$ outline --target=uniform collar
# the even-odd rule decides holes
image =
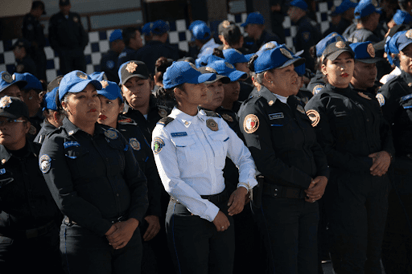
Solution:
[[[412,85],[412,75],[411,75],[408,73],[402,70],[401,71],[401,76],[404,80],[408,86],[409,87],[411,87]]]
[[[9,161],[12,156],[3,145],[0,145],[0,158],[1,164],[4,164]],[[38,157],[38,154],[36,153],[32,143],[26,138],[26,144],[28,147],[28,155],[32,154],[36,157]]]
[[[65,117],[63,121],[63,126],[65,129],[68,135],[71,136],[75,134],[79,131],[81,131],[82,130],[75,125],[66,117]],[[94,135],[101,134],[105,133],[104,132],[103,127],[102,129],[101,125],[96,122],[95,124],[95,128]]]
[[[345,92],[347,93],[351,91],[351,87],[349,84],[347,88],[338,88],[329,84],[326,84],[327,88],[335,92],[341,93],[345,93]]]
[[[268,103],[272,101],[271,105],[277,101],[278,99],[275,95],[264,86],[262,86],[261,90],[258,92],[260,97],[262,97],[266,99]]]
[[[197,116],[191,116],[183,112],[176,107],[174,107],[174,108],[170,114],[169,117],[171,117],[178,121],[182,124],[187,128],[189,128],[192,123],[193,123],[194,119]],[[198,113],[199,115],[199,112]]]

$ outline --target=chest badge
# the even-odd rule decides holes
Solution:
[[[253,114],[250,114],[245,117],[243,125],[244,127],[244,131],[249,134],[254,133],[259,127],[259,120],[257,116]]]
[[[222,117],[223,119],[229,122],[233,122],[234,121],[232,117],[231,116],[227,114],[223,114]]]
[[[206,122],[207,127],[213,131],[218,131],[218,124],[212,119],[208,119]]]
[[[313,110],[308,110],[306,113],[309,118],[310,119],[312,123],[312,127],[313,127],[317,126],[320,120],[320,116],[318,112],[317,111],[312,109]]]
[[[51,159],[46,153],[39,158],[39,164],[40,168],[43,173],[47,173],[50,170],[51,166]]]
[[[135,150],[138,151],[142,148],[141,147],[140,142],[135,138],[130,138],[129,141],[130,146]]]
[[[115,130],[111,129],[107,129],[104,133],[104,135],[108,138],[113,140],[118,138],[118,134]]]

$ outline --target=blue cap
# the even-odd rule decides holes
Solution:
[[[330,17],[331,15],[332,17],[335,16],[339,15],[343,13],[341,10],[340,6],[336,7],[334,5],[331,9]]]
[[[106,72],[94,72],[88,76],[93,80],[96,80],[100,81],[105,80],[107,81],[108,79],[105,73]]]
[[[382,13],[381,9],[376,7],[373,2],[375,1],[373,0],[361,0],[356,7],[354,11],[355,18],[358,19],[369,15],[376,12],[377,13],[381,14]]]
[[[337,10],[338,8],[340,13],[344,13],[346,11],[351,8],[356,8],[358,4],[359,3],[353,2],[350,0],[344,0],[337,8]]]
[[[151,34],[153,23],[151,22],[149,22],[145,24],[144,25],[141,30],[142,30],[142,34],[148,36],[152,35]]]
[[[222,51],[226,61],[231,64],[234,65],[238,63],[244,63],[248,62],[248,59],[239,51],[235,49],[227,49]]]
[[[224,59],[214,55],[212,54],[208,54],[210,55],[204,55],[199,58],[195,60],[196,67],[199,68],[201,67],[206,66],[211,63],[220,60],[224,60]]]
[[[202,24],[206,25],[206,22],[205,22],[201,20],[196,20],[194,21],[189,25],[188,30],[191,31],[193,30],[194,26],[199,25],[197,24]]]
[[[219,75],[223,75],[229,77],[230,81],[233,82],[237,81],[240,79],[247,79],[248,76],[246,72],[236,70],[233,65],[229,63],[224,60],[220,60],[209,64],[207,66],[215,70]]]
[[[410,44],[412,43],[412,29],[409,30],[401,31],[394,34],[393,37],[388,36],[386,39],[385,46],[385,52],[387,53],[387,57],[390,63],[395,65],[399,67],[399,61],[398,57],[395,57],[395,59],[392,59],[391,54],[398,54],[406,47]]]
[[[295,64],[295,66],[300,66],[305,62],[305,58],[295,57],[291,51],[287,49],[285,45],[280,45],[272,49],[264,50],[254,62],[253,64],[254,68],[254,72],[259,73],[267,71],[271,69],[278,68],[282,68],[287,66],[291,64]]]
[[[58,92],[59,87],[55,87],[51,92],[46,93],[46,94],[44,97],[44,104],[43,111],[48,109],[51,110],[57,111],[58,110],[56,102],[56,96]]]
[[[253,12],[248,15],[246,20],[245,23],[241,24],[242,27],[244,27],[248,25],[249,24],[253,24],[264,25],[265,21],[263,16],[258,12]]]
[[[193,64],[185,61],[174,62],[170,67],[169,66],[163,76],[163,84],[165,89],[169,89],[185,83],[196,84],[202,83],[208,81],[213,81],[217,76],[213,73],[207,73],[203,74],[199,71],[196,68]]]
[[[117,98],[119,98],[122,103],[123,101],[123,99],[120,88],[119,87],[116,83],[111,81],[101,80],[100,82],[102,86],[102,89],[98,90],[97,91],[98,94],[103,96],[110,100],[114,100]]]
[[[109,41],[110,43],[117,40],[121,40],[123,39],[122,35],[122,31],[119,29],[115,29],[110,35]]]
[[[301,76],[305,75],[306,71],[306,67],[304,62],[302,65],[297,66],[294,68],[296,73],[300,76]]]
[[[20,89],[23,89],[24,86],[26,86],[27,82],[23,80],[15,80],[13,76],[7,72],[6,71],[2,71],[0,74],[1,79],[0,80],[0,93],[5,89],[14,84],[17,84]]]
[[[303,10],[303,11],[307,11],[308,10],[308,6],[306,2],[303,0],[293,0],[290,4],[290,6],[294,6],[299,8]]]
[[[24,90],[29,90],[34,89],[32,90],[42,91],[43,89],[43,87],[40,81],[33,75],[29,73],[14,73],[15,81],[25,81],[28,83],[21,89]]]
[[[193,36],[192,37],[192,41],[196,40],[194,39],[202,40],[206,40],[210,38],[211,36],[211,32],[209,27],[205,24],[198,24],[193,27],[192,32]]]
[[[329,44],[339,41],[344,41],[345,43],[346,39],[344,37],[339,34],[335,32],[333,32],[331,33],[321,40],[316,44],[316,57],[321,57],[323,53],[323,52]]]
[[[353,43],[349,45],[352,49],[355,54],[354,59],[361,62],[366,63],[375,63],[381,60],[380,58],[375,58],[375,51],[374,47],[371,42],[367,41],[368,42]]]
[[[153,23],[151,30],[152,34],[156,35],[160,35],[169,31],[169,24],[166,22],[162,20],[158,20],[154,22]]]
[[[409,24],[412,22],[412,17],[408,12],[400,10],[397,10],[394,16],[393,15],[393,19],[396,24],[396,25]]]
[[[77,70],[75,70],[65,75],[61,80],[59,87],[59,98],[60,102],[61,102],[65,95],[69,92],[73,93],[77,93],[83,91],[86,87],[88,84],[92,84],[96,89],[97,90],[101,89],[102,87],[99,81],[91,79],[87,74],[81,71]]]

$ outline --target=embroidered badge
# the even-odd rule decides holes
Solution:
[[[167,111],[165,109],[161,108],[159,108],[158,114],[163,118],[167,116]]]
[[[225,114],[222,115],[222,118],[227,121],[229,122],[233,122],[234,121],[232,117],[229,115],[225,113]]]
[[[108,129],[106,130],[105,130],[104,134],[107,138],[112,139],[117,139],[118,137],[118,133],[113,129]]]
[[[315,95],[319,93],[322,89],[323,87],[324,89],[324,85],[317,85],[313,88],[312,93],[314,95]]]
[[[345,43],[343,41],[340,41],[336,42],[335,46],[338,48],[344,48],[345,47]]]
[[[272,101],[271,99],[268,103],[269,106],[272,106],[274,103],[273,99]]]
[[[157,137],[156,136],[153,142],[153,146],[152,150],[154,151],[154,154],[156,154],[160,153],[162,149],[165,145],[163,140],[161,138]]]
[[[367,95],[362,92],[358,92],[358,95],[366,99],[371,100],[371,98]]]
[[[303,114],[305,114],[305,111],[303,107],[301,106],[303,105],[297,105],[297,110]]]
[[[206,122],[206,126],[213,131],[218,131],[218,125],[214,119],[208,119]]]
[[[410,31],[409,29],[405,35],[407,38],[412,39],[412,29],[410,29]]]
[[[76,76],[84,80],[86,80],[88,78],[86,74],[82,72],[80,72],[80,71],[76,73]]]
[[[312,127],[313,127],[317,126],[320,120],[320,116],[318,112],[317,111],[312,109],[313,110],[308,110],[306,113],[309,118],[310,119],[312,123]]]
[[[2,175],[6,173],[6,169],[5,168],[1,168],[3,169],[0,169],[0,175]]]
[[[139,151],[141,148],[140,142],[135,138],[130,138],[129,141],[130,146],[135,150]]]
[[[130,73],[134,73],[132,72],[136,71],[136,69],[138,66],[137,64],[133,62],[129,62],[126,66],[126,68],[125,69]]]
[[[375,57],[375,50],[372,44],[370,44],[372,43],[368,44],[367,49],[368,54],[373,58]]]
[[[269,119],[271,120],[280,119],[284,118],[284,116],[283,112],[278,112],[280,113],[275,113],[269,114]]]
[[[222,22],[222,27],[227,28],[230,26],[230,22],[227,20],[226,20]]]
[[[229,67],[230,69],[234,69],[234,66],[231,64],[227,62],[225,62],[226,67]]]
[[[376,95],[376,99],[377,99],[381,107],[384,105],[385,105],[385,99],[383,95],[379,93],[379,94]]]
[[[65,149],[69,148],[70,147],[80,147],[80,144],[76,141],[67,141],[69,142],[64,142],[64,144],[63,144]]]
[[[109,85],[107,81],[103,80],[99,82],[101,83],[103,89],[104,89]]]
[[[250,114],[245,117],[243,125],[244,127],[245,132],[249,134],[254,133],[259,127],[259,120],[257,116],[253,114]]]
[[[39,158],[39,166],[41,170],[43,173],[47,173],[50,170],[51,166],[51,159],[46,153]]]
[[[280,50],[282,54],[283,55],[288,58],[291,59],[293,58],[290,52],[287,50],[283,48],[280,48]]]
[[[0,107],[1,109],[5,109],[5,108],[9,107],[12,102],[12,100],[9,96],[5,96],[1,98],[0,101]]]
[[[175,133],[171,133],[171,137],[183,137],[188,135],[187,132],[173,132]]]

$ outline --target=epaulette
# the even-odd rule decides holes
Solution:
[[[165,117],[161,119],[158,121],[158,124],[160,124],[164,126],[164,127],[168,125],[166,124],[168,124],[174,120],[174,118],[169,117]]]
[[[214,117],[221,117],[219,114],[213,111],[204,110],[204,111],[207,116]]]
[[[133,119],[129,118],[125,118],[117,121],[119,122],[117,123],[126,125],[128,124],[131,125],[137,125],[137,124]]]

